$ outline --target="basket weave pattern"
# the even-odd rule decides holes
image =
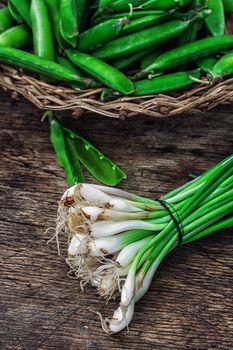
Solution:
[[[100,101],[100,94],[102,89],[76,91],[72,89],[59,86],[55,86],[38,80],[28,75],[23,74],[15,69],[4,65],[0,65],[0,86],[6,90],[13,92],[13,96],[22,95],[40,109],[53,110],[72,110],[74,115],[79,116],[85,111],[97,113],[108,117],[119,118],[125,118],[140,114],[143,115],[157,117],[164,117],[173,116],[187,111],[196,113],[209,110],[220,104],[226,104],[233,103],[233,78],[225,80],[214,86],[202,85],[197,84],[191,89],[180,94],[148,96],[136,97],[123,97],[106,101]]]

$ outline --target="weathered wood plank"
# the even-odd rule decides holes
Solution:
[[[233,246],[232,231],[218,233],[211,237],[178,249],[169,256],[159,269],[149,292],[137,305],[134,320],[131,325],[130,331],[111,337],[104,334],[97,317],[92,310],[100,310],[105,315],[111,315],[116,303],[111,301],[108,306],[99,298],[93,288],[87,286],[85,294],[80,291],[78,281],[69,279],[66,275],[68,270],[64,262],[65,244],[62,245],[63,256],[57,256],[55,244],[45,244],[51,233],[44,234],[46,228],[54,225],[58,200],[66,186],[64,174],[56,163],[50,143],[47,124],[40,122],[41,113],[23,101],[12,101],[7,94],[1,93],[0,144],[1,154],[0,187],[1,196],[0,211],[1,285],[0,349],[7,349],[124,349],[232,349],[233,318],[232,314],[233,280],[232,274],[233,266],[232,252]],[[187,115],[165,120],[157,120],[150,118],[137,118],[125,121],[113,120],[89,115],[77,121],[67,117],[67,125],[75,127],[121,166],[128,173],[128,178],[120,187],[136,193],[154,197],[186,181],[190,172],[198,174],[228,154],[232,153],[233,109],[229,107],[203,115],[191,116]]]

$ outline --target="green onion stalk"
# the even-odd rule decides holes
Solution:
[[[132,320],[135,304],[147,291],[154,275],[161,262],[171,251],[181,244],[186,244],[210,234],[233,226],[233,154],[191,181],[155,200],[142,197],[111,187],[87,184],[77,184],[67,190],[62,196],[58,211],[56,235],[64,231],[68,237],[68,256],[66,260],[70,268],[71,273],[81,280],[81,286],[88,283],[96,287],[100,295],[108,301],[113,298],[120,297],[119,306],[112,318],[102,319],[102,328],[110,334],[116,333],[127,327]]]

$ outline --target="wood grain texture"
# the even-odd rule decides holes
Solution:
[[[55,243],[45,244],[52,233],[44,233],[47,228],[54,225],[58,200],[67,186],[64,174],[56,163],[49,139],[48,125],[40,121],[41,114],[24,101],[13,101],[9,95],[1,92],[0,133],[1,166],[0,171],[0,244],[1,254],[0,349],[28,350],[41,349],[51,350],[98,349],[156,349],[187,350],[216,349],[229,350],[233,348],[233,314],[232,310],[233,284],[233,231],[221,232],[176,250],[162,263],[146,296],[137,304],[134,318],[129,331],[110,337],[103,333],[98,317],[92,312],[99,310],[105,315],[111,315],[116,305],[115,301],[106,306],[98,297],[94,289],[88,286],[82,294],[77,280],[69,279],[66,275],[68,270],[64,260],[66,239],[62,239],[62,256],[57,256]],[[128,177],[119,187],[153,198],[187,181],[189,172],[198,174],[232,152],[233,140],[233,106],[206,114],[193,116],[186,115],[166,120],[156,120],[148,117],[131,119],[126,121],[114,120],[91,115],[75,120],[64,114],[64,122],[78,130],[127,171]]]

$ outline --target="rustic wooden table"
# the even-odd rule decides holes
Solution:
[[[58,200],[67,186],[63,171],[57,166],[49,138],[48,125],[40,121],[41,113],[24,101],[13,101],[9,95],[1,92],[0,126],[1,130],[1,156],[0,187],[1,191],[0,234],[1,256],[1,292],[0,349],[39,349],[186,349],[233,349],[233,314],[232,310],[233,284],[233,241],[232,230],[218,233],[187,246],[181,247],[171,254],[162,264],[155,277],[149,292],[137,305],[135,315],[129,331],[110,337],[102,331],[98,317],[92,312],[99,309],[105,315],[111,315],[117,303],[112,302],[107,306],[98,297],[93,288],[87,287],[84,294],[80,290],[78,281],[69,279],[66,275],[68,270],[64,260],[65,244],[63,244],[63,255],[58,257],[54,243],[46,244],[50,234],[44,234],[46,228],[54,225]],[[233,107],[225,107],[204,115],[184,115],[167,120],[138,117],[127,121],[114,120],[89,115],[77,121],[67,117],[66,123],[76,128],[126,170],[128,178],[120,187],[152,198],[186,181],[190,172],[198,174],[233,151]]]

